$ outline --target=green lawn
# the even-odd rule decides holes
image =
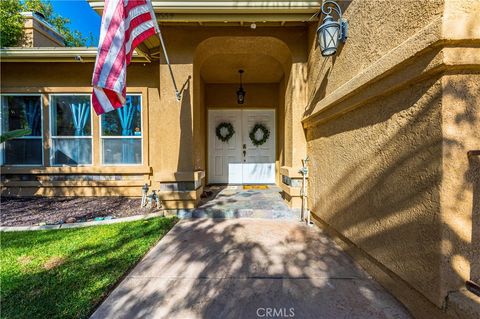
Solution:
[[[156,218],[147,220],[84,228],[38,231],[1,233],[0,274],[1,318],[84,318],[89,316],[96,305],[127,270],[131,269],[154,244],[173,227],[177,220],[173,218]]]

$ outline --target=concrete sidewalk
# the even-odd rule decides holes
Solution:
[[[92,318],[179,318],[183,319],[206,318],[333,318],[412,318],[406,309],[362,270],[331,240],[317,228],[309,228],[293,221],[258,219],[203,219],[181,220],[118,286],[92,316]]]

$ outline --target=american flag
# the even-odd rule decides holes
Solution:
[[[131,60],[134,49],[143,41],[149,37],[159,32],[158,26],[150,0],[106,0],[102,17],[99,45],[96,60],[92,81],[93,89],[92,101],[94,109],[98,115],[108,112],[121,107],[125,104],[126,98],[126,70]]]

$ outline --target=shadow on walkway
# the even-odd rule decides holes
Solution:
[[[332,241],[318,229],[306,227],[294,221],[258,219],[201,219],[181,220],[136,267],[93,314],[93,318],[265,318],[268,311],[275,318],[411,318],[406,309],[363,271]]]

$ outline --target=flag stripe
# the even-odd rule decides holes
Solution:
[[[130,22],[129,28],[128,29],[126,33],[126,37],[125,40],[127,43],[130,39],[132,32],[132,30],[139,26],[141,24],[147,21],[151,21],[150,16],[151,15],[147,12],[134,17]]]
[[[142,41],[158,32],[158,27],[150,0],[106,0],[103,14],[99,46],[94,71],[92,78],[93,92],[92,102],[94,107],[95,112],[99,115],[123,106],[125,102],[126,92],[126,69],[130,62],[134,50]]]
[[[123,20],[122,22],[116,31],[111,43],[106,51],[106,53],[100,57],[100,63],[102,64],[102,68],[99,76],[98,83],[99,86],[105,86],[108,78],[113,67],[118,67],[119,65],[115,63],[115,58],[120,54],[124,54],[124,33],[125,33]]]
[[[132,44],[132,47],[136,47],[139,43],[143,42],[143,41],[152,35],[156,33],[156,31],[154,28],[150,28],[145,31],[137,36],[134,40]],[[127,56],[127,63],[130,63],[131,58],[133,53],[133,49]]]
[[[101,73],[98,80],[100,85],[113,85],[112,83],[117,82],[117,77],[120,72],[109,72],[113,69],[114,70],[121,67],[122,62],[125,58],[124,54],[129,52],[129,48],[126,53],[122,48],[120,43],[115,43],[119,41],[126,42],[129,34],[130,24],[132,20],[143,14],[145,10],[148,10],[148,6],[144,5],[133,8],[128,15],[128,18],[123,21],[118,28],[113,39],[115,41],[114,45],[110,46],[107,54],[102,56],[103,60],[101,60],[101,63],[105,63],[104,68]],[[114,78],[109,80],[110,75]],[[139,9],[134,11],[133,10],[139,8]],[[108,80],[111,83],[107,83]]]
[[[131,31],[132,35],[126,44],[126,52],[131,52],[129,51],[133,50],[134,46],[132,46],[133,42],[135,39],[137,37],[150,29],[154,30],[154,21],[149,20],[149,21],[144,22]]]
[[[112,66],[111,71],[108,76],[105,80],[107,86],[117,86],[119,82],[125,82],[124,74],[120,71],[124,69],[119,67],[114,67],[120,63],[124,63],[125,59],[125,54],[130,55],[131,51],[125,50],[121,50],[117,56],[115,61]],[[131,29],[136,27],[140,23],[143,21],[146,21],[145,17],[150,17],[149,13],[145,14],[140,14],[139,16],[135,16],[131,22],[129,28],[126,29],[125,34],[125,41],[127,42],[131,35]],[[127,59],[127,65],[130,61],[130,59]]]
[[[105,62],[106,57],[113,42],[118,29],[123,21],[123,9],[121,1],[118,2],[118,5],[114,5],[115,0],[110,0],[111,6],[114,10],[107,12],[113,16],[109,17],[105,17],[105,14],[102,18],[102,27],[104,23],[108,26],[102,28],[103,37],[103,41],[99,42],[99,50],[96,61],[94,77],[94,83],[99,81],[100,74]],[[113,15],[116,11],[117,15]]]
[[[115,1],[110,0],[106,0],[105,2],[104,13],[102,17],[101,32],[100,36],[99,43],[103,43],[106,36],[109,30],[111,20],[114,15],[113,14],[115,11],[120,9],[119,6],[120,4],[115,2]]]
[[[124,65],[121,69],[119,76],[118,76],[116,81],[114,84],[114,90],[118,92],[120,92],[125,86],[125,79],[126,65]],[[124,63],[128,64],[129,61],[125,60],[124,59]]]
[[[129,0],[125,8],[126,8],[127,11],[129,11],[133,9],[138,6],[143,5],[148,3],[147,0],[135,0],[137,1]]]
[[[94,103],[94,108],[97,113],[102,112],[108,112],[113,110],[114,109],[107,96],[102,88],[94,88],[94,93],[93,98],[97,100],[97,103]],[[103,107],[99,109],[96,106],[100,105]],[[96,100],[92,101],[95,102],[95,101]]]

